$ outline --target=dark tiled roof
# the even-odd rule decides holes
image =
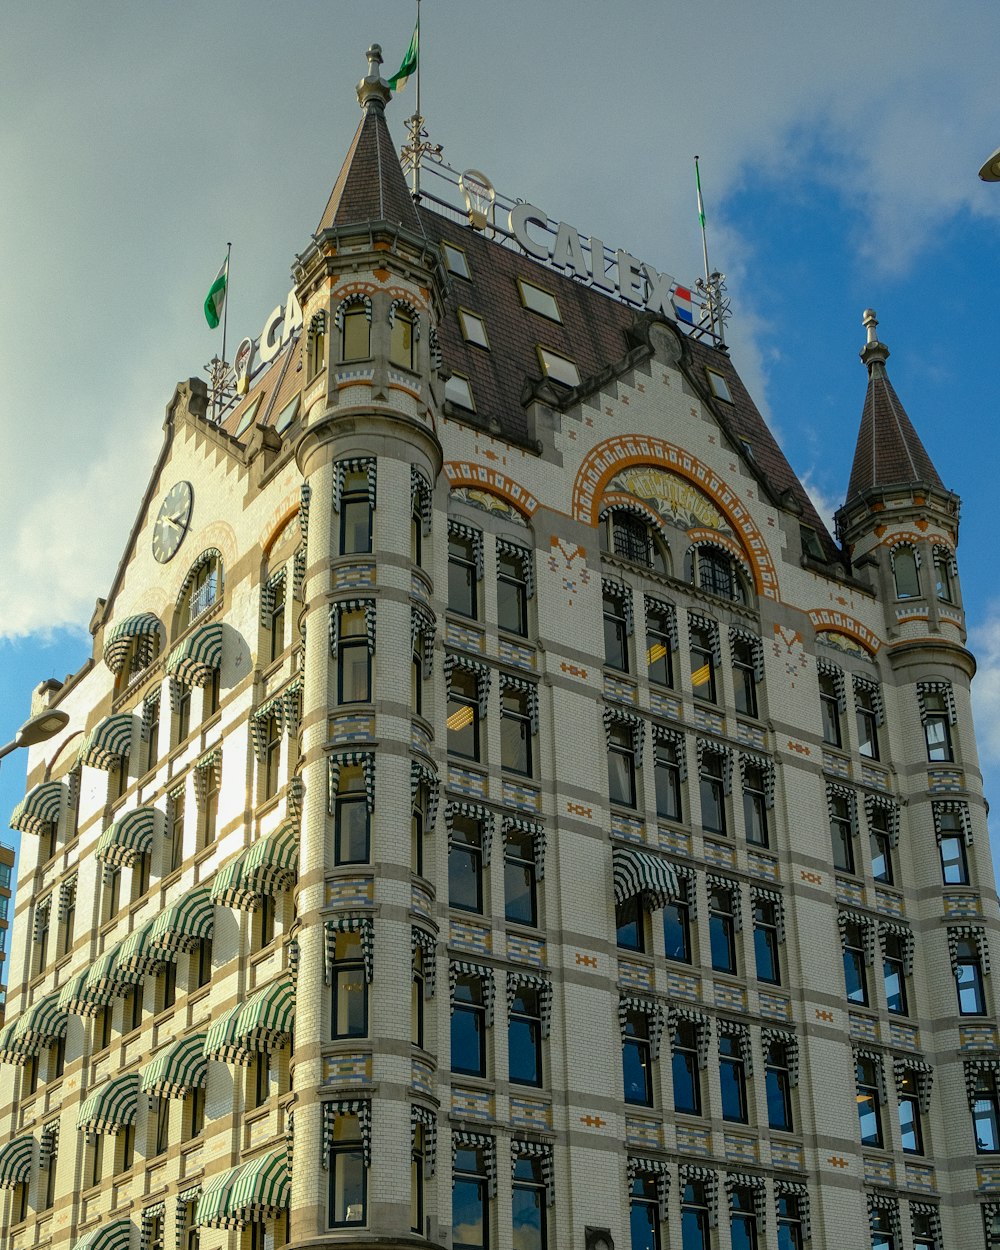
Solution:
[[[373,103],[366,108],[317,229],[317,233],[326,229],[372,221],[383,221],[401,225],[419,235],[421,226],[381,109]]]
[[[876,358],[869,362],[869,380],[847,495],[847,503],[870,488],[919,482],[944,489],[938,474],[897,395],[887,375],[883,360]]]
[[[522,398],[526,381],[543,377],[535,346],[545,346],[576,362],[584,387],[587,378],[621,362],[633,344],[626,336],[637,320],[635,311],[602,293],[555,272],[461,224],[422,207],[421,214],[425,235],[436,243],[447,241],[466,252],[472,280],[451,275],[451,294],[439,333],[445,365],[470,379],[477,411],[471,422],[485,426],[495,420],[504,437],[523,444],[527,438],[527,420]],[[808,496],[754,404],[726,353],[688,336],[686,358],[681,365],[693,387],[713,411],[732,442],[777,502],[791,502],[805,523],[815,528],[829,560],[840,560],[839,552]],[[522,306],[517,284],[518,276],[549,291],[558,299],[562,325]],[[464,341],[456,312],[461,307],[478,314],[486,322],[489,352]],[[707,387],[706,367],[725,377],[734,401],[732,405],[710,398]],[[672,432],[665,428],[662,435],[669,440]],[[741,444],[750,444],[749,456]]]

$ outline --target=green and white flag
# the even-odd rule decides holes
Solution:
[[[227,256],[209,290],[204,302],[204,309],[205,317],[209,327],[213,329],[217,328],[220,324],[225,303],[228,280],[228,268],[229,260]]]
[[[417,69],[419,50],[419,16],[409,46],[398,71],[395,75],[388,79],[389,86],[397,93],[404,88],[409,78]]]

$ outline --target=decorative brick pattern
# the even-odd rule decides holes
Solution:
[[[656,1149],[663,1149],[663,1134],[662,1125],[655,1121],[626,1116],[626,1141],[628,1145]]]
[[[335,745],[369,742],[374,738],[374,717],[364,714],[339,714],[329,718],[328,739]]]
[[[534,671],[536,667],[536,655],[533,649],[510,641],[501,637],[498,642],[498,655],[501,660],[512,666],[528,670]]]
[[[637,700],[637,690],[634,684],[619,679],[609,674],[604,674],[603,691],[605,697],[617,701],[635,704]]]
[[[727,1161],[751,1164],[759,1163],[758,1152],[758,1140],[752,1137],[730,1133],[724,1133],[724,1153]]]
[[[682,704],[680,700],[653,689],[650,693],[650,708],[653,713],[664,718],[677,720],[681,719],[682,711]]]
[[[777,861],[772,857],[750,851],[747,857],[749,871],[752,877],[777,883],[780,879],[780,875]]]
[[[712,1137],[709,1129],[677,1123],[676,1132],[677,1150],[685,1154],[689,1154],[706,1156],[711,1154],[712,1144]]]
[[[371,564],[347,564],[339,566],[333,570],[332,587],[333,591],[373,588],[376,584],[376,573],[375,566]]]
[[[492,955],[492,934],[490,929],[486,927],[469,923],[453,921],[450,926],[449,937],[449,945],[458,950],[483,955]]]
[[[411,1085],[413,1089],[428,1096],[432,1095],[433,1090],[434,1070],[432,1066],[422,1059],[414,1058],[411,1061]]]
[[[871,1042],[878,1042],[877,1022],[869,1017],[850,1012],[848,1016],[849,1022],[849,1031],[851,1038]]]
[[[494,1096],[487,1092],[462,1089],[458,1088],[452,1090],[451,1110],[454,1115],[463,1119],[473,1119],[486,1122],[495,1120]]]
[[[505,778],[502,787],[502,801],[505,806],[511,807],[524,811],[536,813],[540,811],[541,805],[540,795],[538,791]]]
[[[644,842],[644,823],[637,819],[614,811],[611,816],[611,825],[612,833],[616,836],[632,842]]]
[[[798,1171],[804,1170],[804,1159],[802,1149],[794,1144],[773,1140],[771,1144],[771,1156],[772,1162],[775,1167]]]
[[[719,736],[724,735],[725,731],[725,721],[723,716],[699,705],[694,708],[694,722],[697,729]]]
[[[324,1080],[325,1084],[350,1086],[367,1085],[371,1083],[371,1056],[366,1054],[351,1054],[326,1058],[324,1062]]]
[[[701,990],[700,979],[693,976],[684,974],[671,969],[668,972],[668,991],[671,996],[696,1002],[701,1000]]]
[[[373,899],[373,881],[369,878],[355,877],[341,879],[327,883],[326,898],[328,904],[343,906],[371,906]]]
[[[935,769],[928,768],[928,789],[933,793],[942,793],[957,792],[965,789],[964,773],[958,770],[945,768]]]
[[[552,1124],[552,1115],[551,1106],[540,1102],[512,1096],[510,1102],[510,1120],[512,1125],[519,1127],[525,1127],[543,1131],[551,1130]]]
[[[618,981],[620,986],[630,989],[653,991],[652,970],[649,965],[642,964],[619,958],[618,965]]]
[[[892,1162],[865,1154],[863,1162],[864,1170],[864,1179],[866,1184],[885,1185],[890,1185],[894,1183],[894,1168]]]
[[[484,775],[449,763],[448,767],[447,784],[448,788],[468,797],[481,798],[487,797],[487,779]]]
[[[687,857],[691,854],[691,836],[684,831],[661,826],[657,830],[657,835],[655,844],[661,850]]]
[[[716,981],[714,985],[714,1000],[715,1006],[721,1009],[745,1013],[747,1009],[747,999],[746,992],[742,987]]]
[[[512,961],[536,967],[544,967],[547,962],[545,942],[529,938],[519,934],[507,933],[507,957]]]
[[[448,647],[455,647],[463,650],[481,653],[485,652],[485,637],[481,630],[463,626],[449,620],[447,623],[445,640]]]
[[[770,1020],[785,1022],[791,1020],[791,1005],[790,1000],[771,993],[761,991],[759,995],[759,1011],[761,1015]]]
[[[704,857],[710,864],[726,868],[735,868],[736,864],[735,848],[714,842],[706,841],[704,847]]]

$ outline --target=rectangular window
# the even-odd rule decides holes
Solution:
[[[682,820],[682,807],[680,773],[681,772],[677,746],[670,742],[657,741],[654,748],[654,774],[657,816],[678,822]]]
[[[791,1085],[788,1056],[786,1046],[780,1043],[771,1043],[765,1050],[765,1077],[768,1124],[771,1129],[792,1132],[793,1128],[791,1097]]]
[[[219,710],[221,693],[221,677],[219,669],[214,669],[208,681],[203,689],[202,714],[203,721],[207,721]]]
[[[185,684],[175,681],[175,712],[174,716],[175,734],[175,745],[184,741],[190,734],[191,714],[192,688]]]
[[[457,668],[450,673],[447,712],[447,748],[449,753],[475,761],[480,760],[479,687],[477,674]]]
[[[337,661],[338,703],[370,703],[372,669],[365,609],[340,612]]]
[[[200,1229],[196,1222],[198,1199],[185,1203],[183,1207],[180,1239],[178,1245],[178,1250],[200,1250]]]
[[[803,1250],[802,1216],[798,1196],[779,1194],[776,1196],[777,1218],[778,1250]]]
[[[541,1018],[540,991],[536,988],[518,986],[510,1007],[508,1035],[509,1079],[512,1083],[540,1087],[542,1083]]]
[[[532,749],[532,724],[529,693],[525,690],[503,685],[501,697],[501,765],[504,770],[531,778],[533,772]]]
[[[76,887],[75,882],[61,904],[62,915],[60,932],[59,955],[64,956],[70,953],[72,949],[75,924],[76,898]],[[0,935],[0,950],[3,950],[2,939],[3,935]]]
[[[247,1069],[246,1086],[246,1106],[248,1110],[257,1108],[266,1104],[271,1096],[271,1074],[270,1070],[271,1058],[267,1051],[254,1052]]]
[[[154,1155],[165,1153],[169,1145],[169,1125],[170,1099],[166,1097],[157,1097],[156,1101],[154,1132]]]
[[[122,1126],[114,1140],[114,1174],[118,1175],[131,1169],[134,1157],[135,1141],[135,1124],[127,1124]]]
[[[977,1153],[983,1154],[987,1153],[992,1154],[1000,1152],[1000,1099],[998,1095],[995,1074],[988,1070],[978,1070],[974,1092],[973,1121]]]
[[[190,955],[189,969],[192,974],[191,979],[192,989],[197,989],[209,982],[212,974],[212,937],[201,939]]]
[[[851,801],[846,795],[837,793],[828,795],[828,804],[830,815],[830,826],[833,861],[835,868],[848,873],[855,873],[855,862],[853,845],[854,823],[854,813]]]
[[[714,640],[710,629],[692,625],[689,629],[689,647],[691,680],[694,697],[713,703],[717,702]]]
[[[636,763],[632,728],[626,724],[612,723],[608,731],[608,760],[609,794],[611,803],[632,808],[636,808]]]
[[[725,836],[727,829],[725,795],[725,769],[728,762],[723,755],[714,751],[702,750],[699,771],[702,827],[705,831]]]
[[[538,356],[544,375],[554,382],[570,387],[580,386],[580,376],[578,368],[575,362],[538,344],[537,349]]]
[[[335,960],[332,972],[332,1014],[331,1035],[334,1039],[368,1037],[368,997],[361,934],[357,932],[341,932],[336,935]]]
[[[131,875],[131,896],[133,903],[141,898],[149,889],[151,868],[151,852],[147,851],[136,856],[132,866]]]
[[[485,321],[481,316],[463,308],[458,308],[458,315],[459,324],[463,339],[467,342],[489,351],[489,344]]]
[[[203,847],[211,846],[216,839],[221,778],[219,763],[204,766],[201,770],[203,790],[201,812],[201,843]]]
[[[891,812],[884,807],[876,807],[871,810],[869,817],[869,834],[873,876],[876,881],[887,884],[893,884]]]
[[[251,923],[251,952],[263,951],[273,940],[275,931],[275,902],[273,897],[266,889],[260,896],[259,905],[252,914]]]
[[[856,713],[856,720],[860,754],[874,760],[879,760],[877,692],[870,687],[856,684],[854,693]]]
[[[477,540],[473,535],[451,531],[448,540],[448,610],[474,620],[478,619],[478,579]]]
[[[370,859],[370,815],[363,770],[361,765],[345,765],[341,767],[334,815],[335,864],[368,863]]]
[[[747,716],[756,718],[758,714],[757,681],[756,675],[757,671],[755,645],[748,640],[736,639],[731,643],[735,696],[737,711]]]
[[[417,788],[411,813],[411,870],[418,875],[423,875],[424,867],[424,836],[427,825],[428,797],[426,785],[421,782]]]
[[[986,1014],[986,1007],[981,963],[976,941],[961,939],[956,944],[954,966],[959,1006],[959,1014],[965,1016]]]
[[[546,1204],[546,1188],[540,1159],[521,1156],[515,1160],[513,1167],[512,1200],[512,1217],[513,1245],[518,1250],[547,1250]]]
[[[392,318],[390,333],[390,361],[396,365],[412,371],[416,368],[415,352],[416,336],[413,316],[397,307]]]
[[[168,960],[162,967],[155,977],[155,1009],[157,1014],[168,1009],[173,1006],[176,999],[176,982],[177,964]]]
[[[822,736],[825,743],[839,748],[842,744],[842,738],[840,722],[840,703],[838,678],[834,673],[821,670],[818,675],[822,725]]]
[[[672,1075],[674,1112],[701,1116],[702,1110],[696,1025],[689,1021],[679,1021],[673,1036],[672,1049]]]
[[[136,1030],[141,1026],[142,1020],[144,987],[142,982],[136,985],[129,986],[122,998],[122,1032],[126,1033]]]
[[[524,559],[531,558],[527,554],[522,558],[500,549],[497,554],[498,576],[497,594],[498,628],[523,637],[527,635],[527,585],[525,579]]]
[[[372,549],[372,509],[369,497],[367,467],[359,470],[344,471],[340,505],[339,549],[340,555],[369,553]]]
[[[954,756],[950,728],[951,720],[949,702],[944,692],[923,689],[921,693],[924,717],[924,730],[928,762],[949,762],[954,760]]]
[[[735,939],[735,925],[734,902],[732,891],[718,887],[711,890],[709,895],[711,955],[713,970],[733,975],[737,975],[737,963]]]
[[[452,1189],[452,1204],[453,1250],[488,1250],[490,1244],[488,1183],[484,1148],[459,1147],[455,1152]]]
[[[692,960],[690,909],[689,904],[685,898],[672,900],[663,909],[664,954],[667,959],[690,964]]]
[[[183,1099],[184,1140],[190,1140],[199,1136],[203,1132],[205,1115],[205,1087],[194,1087]]]
[[[648,1018],[643,1012],[629,1011],[625,1018],[623,1041],[623,1067],[624,1099],[627,1104],[647,1106],[653,1106],[652,1060]]]
[[[898,1105],[901,1140],[904,1153],[920,1155],[924,1153],[920,1112],[918,1078],[916,1073],[910,1069],[905,1069],[898,1083]]]
[[[748,842],[760,846],[768,847],[767,795],[766,788],[767,782],[764,767],[748,764],[743,767],[743,804],[745,828],[745,835]]]
[[[449,402],[456,407],[472,412],[476,411],[475,404],[470,382],[468,377],[454,372],[445,382],[445,400]]]
[[[102,923],[107,923],[116,917],[120,907],[120,897],[121,871],[118,867],[109,871],[105,869],[102,879]]]
[[[941,1250],[937,1237],[937,1221],[930,1213],[916,1211],[911,1203],[911,1221],[914,1250]]]
[[[160,700],[158,698],[143,707],[146,720],[146,734],[144,750],[144,772],[150,772],[155,768],[159,758],[160,706]]]
[[[180,868],[184,857],[184,840],[185,794],[181,789],[170,798],[170,826],[168,832],[167,846],[165,850],[165,870],[164,875],[168,875]]]
[[[419,945],[414,948],[411,987],[411,1041],[413,1045],[424,1048],[424,1030],[425,1024],[424,1007],[426,984],[425,952]]]
[[[650,683],[671,688],[673,684],[672,657],[672,620],[669,613],[656,607],[647,601],[646,616],[646,647],[647,675]]]
[[[537,888],[537,868],[535,856],[535,842],[533,833],[512,829],[507,831],[504,855],[505,915],[507,921],[534,927],[538,924]]]
[[[423,1235],[425,1230],[424,1221],[425,1217],[424,1180],[426,1145],[426,1130],[424,1124],[416,1123],[412,1126],[411,1155],[411,1231]]]
[[[745,1067],[739,1038],[729,1034],[721,1034],[718,1039],[720,1082],[722,1101],[723,1119],[732,1122],[748,1123]]]
[[[39,975],[44,972],[48,962],[49,932],[52,900],[50,896],[36,905],[34,927],[34,958],[33,975]]]
[[[286,577],[279,577],[273,584],[271,591],[271,599],[270,608],[267,618],[267,628],[269,632],[268,647],[269,661],[274,662],[283,653],[285,642],[286,589]]]
[[[882,935],[883,949],[883,967],[884,981],[888,1012],[904,1016],[908,1014],[905,975],[905,950],[903,938],[897,934],[887,932]]]
[[[866,938],[860,923],[848,920],[842,927],[843,962],[846,997],[851,1004],[868,1006],[868,993],[866,967]]]
[[[264,722],[262,729],[263,736],[261,769],[262,799],[266,800],[276,795],[279,787],[280,773],[282,730],[281,722],[277,716],[270,715],[263,718]]]
[[[441,244],[446,269],[450,273],[470,281],[471,275],[465,251],[447,242]]]
[[[856,1065],[857,1102],[860,1126],[861,1141],[863,1145],[881,1148],[883,1144],[882,1127],[881,1123],[880,1074],[874,1060],[867,1058],[858,1058]]]
[[[754,944],[757,979],[762,982],[775,985],[780,984],[780,974],[777,905],[767,900],[755,900],[754,905]]]
[[[645,913],[643,908],[641,895],[636,895],[616,905],[615,912],[617,936],[617,944],[620,948],[638,952],[642,952],[646,950],[645,933]]]
[[[704,1182],[689,1182],[683,1186],[681,1213],[683,1250],[711,1250],[711,1231],[707,1192]]]
[[[626,609],[625,592],[610,591],[606,589],[603,594],[603,605],[605,666],[626,674],[629,670],[628,643],[628,621]]]
[[[367,359],[370,355],[370,319],[365,305],[355,305],[344,310],[341,349],[342,361],[347,362]]]
[[[454,814],[449,839],[449,906],[470,912],[483,913],[483,826],[481,820],[469,816]]]
[[[364,1225],[367,1221],[367,1172],[360,1123],[357,1116],[347,1115],[334,1118],[330,1148],[329,1187],[329,1221],[332,1228]]]
[[[941,830],[939,845],[943,884],[969,884],[969,876],[964,837],[960,827],[958,813],[943,812],[938,814]]]
[[[456,1074],[482,1077],[486,1076],[486,1009],[484,1000],[482,978],[477,975],[463,975],[458,978],[455,985],[451,1019],[451,1071]]]
[[[92,1142],[88,1143],[86,1150],[84,1184],[88,1188],[98,1185],[102,1179],[103,1169],[103,1154],[104,1138],[102,1134],[94,1134]]]

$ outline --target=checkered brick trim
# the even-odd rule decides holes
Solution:
[[[775,1178],[774,1183],[776,1214],[777,1214],[777,1199],[782,1196],[792,1196],[798,1200],[798,1212],[804,1241],[811,1240],[811,1218],[808,1188],[806,1182],[782,1178]]]
[[[717,1033],[718,1037],[728,1036],[736,1039],[740,1050],[740,1056],[744,1064],[745,1073],[748,1078],[753,1076],[753,1057],[750,1032],[746,1025],[720,1017],[717,1021]]]
[[[668,1215],[668,1201],[670,1181],[670,1169],[668,1161],[641,1156],[629,1155],[627,1159],[627,1170],[629,1190],[637,1176],[641,1175],[653,1177],[656,1187],[660,1220],[666,1220]]]
[[[837,815],[835,802],[838,798],[846,800],[847,804],[852,836],[858,836],[857,794],[852,788],[836,783],[829,782],[826,785],[828,814],[832,821]]]
[[[904,970],[906,976],[912,976],[914,947],[914,937],[912,929],[907,924],[885,920],[878,920],[878,935],[883,954],[885,957],[888,937],[893,936],[898,938],[902,941]]]
[[[910,1057],[904,1058],[894,1057],[892,1063],[894,1080],[898,1096],[902,1097],[904,1093],[904,1084],[908,1073],[912,1073],[916,1081],[919,1105],[922,1113],[928,1113],[934,1077],[933,1067],[924,1061]]]
[[[513,1138],[511,1144],[511,1162],[512,1180],[514,1176],[519,1158],[531,1158],[540,1160],[543,1180],[545,1185],[547,1206],[552,1207],[555,1203],[555,1189],[553,1149],[551,1143],[536,1142],[518,1138]]]
[[[775,783],[774,761],[768,757],[749,752],[739,751],[738,757],[742,786],[747,789],[747,775],[749,769],[760,769],[766,806],[770,810],[774,805]]]
[[[525,587],[525,595],[528,599],[533,598],[535,589],[534,578],[534,565],[533,554],[528,548],[503,538],[498,538],[495,543],[498,556],[502,554],[520,563],[522,579]]]
[[[333,1139],[335,1119],[346,1116],[357,1116],[362,1140],[363,1164],[366,1169],[371,1167],[371,1103],[369,1099],[347,1099],[323,1102],[322,1167],[329,1171],[330,1157],[330,1149]]]
[[[936,837],[939,843],[946,833],[943,824],[943,818],[946,813],[957,813],[960,830],[963,835],[966,845],[972,846],[973,836],[971,818],[968,804],[959,800],[942,800],[932,802],[932,812]]]
[[[433,651],[436,633],[436,623],[433,614],[421,605],[411,602],[411,650],[416,651],[418,638],[421,643],[421,659],[422,675],[425,680],[430,677],[433,670]]]
[[[662,598],[646,595],[644,601],[647,623],[651,612],[657,612],[665,618],[667,625],[667,635],[671,651],[677,651],[679,644],[679,640],[676,608],[674,604]]]
[[[887,1214],[892,1234],[898,1244],[901,1240],[901,1234],[898,1202],[895,1195],[882,1191],[872,1191],[865,1194],[870,1224],[873,1232],[878,1231],[877,1219],[883,1213]]]
[[[764,661],[762,640],[757,633],[743,626],[731,625],[729,629],[730,648],[733,649],[736,643],[741,642],[749,646],[751,650],[755,678],[758,683],[764,679]]]
[[[689,630],[698,629],[706,631],[709,636],[713,660],[716,665],[721,664],[721,647],[719,626],[717,621],[701,613],[688,610],[688,622]]]
[[[452,1167],[454,1168],[457,1151],[462,1148],[479,1149],[483,1151],[487,1177],[488,1196],[492,1198],[496,1197],[497,1175],[496,1144],[492,1136],[472,1132],[452,1130]]]
[[[696,741],[696,750],[699,773],[702,769],[703,761],[706,755],[714,755],[723,758],[723,779],[725,794],[730,794],[732,789],[733,753],[731,747],[719,741],[698,737]]]
[[[626,624],[626,635],[631,636],[634,632],[634,614],[631,590],[624,583],[602,575],[602,594],[613,597],[619,601]]]
[[[374,933],[373,922],[370,917],[340,916],[325,922],[326,984],[331,984],[333,970],[336,965],[336,940],[339,933],[356,933],[360,934],[366,982],[372,983],[374,971]]]
[[[759,901],[773,904],[775,908],[776,934],[779,943],[783,944],[785,940],[785,914],[783,894],[779,891],[751,882],[750,889],[751,902],[752,906]]]
[[[686,780],[688,775],[686,736],[682,731],[667,727],[654,721],[650,724],[654,744],[661,744],[670,747],[674,750],[680,780]]]
[[[733,1206],[734,1191],[740,1188],[748,1189],[752,1194],[755,1214],[759,1222],[766,1222],[766,1210],[767,1202],[765,1177],[739,1172],[727,1172],[725,1178],[725,1186],[731,1210]]]
[[[611,731],[613,726],[625,726],[630,730],[632,742],[632,748],[635,758],[635,766],[641,769],[645,736],[645,722],[641,716],[618,707],[605,706],[602,710],[608,749],[611,747]]]
[[[764,1027],[761,1031],[761,1040],[766,1068],[768,1064],[768,1053],[771,1046],[776,1045],[782,1046],[785,1051],[785,1060],[789,1075],[789,1082],[792,1087],[797,1086],[799,1079],[799,1051],[798,1038],[794,1032],[779,1029]]]
[[[666,1024],[666,1013],[662,1005],[658,1000],[644,996],[634,995],[623,995],[619,997],[618,1010],[618,1018],[623,1041],[626,1037],[627,1016],[634,1012],[646,1016],[651,1056],[655,1061],[659,1056],[662,1037]]]
[[[840,713],[845,713],[847,708],[845,680],[843,671],[838,665],[824,657],[816,657],[817,674],[833,679],[835,686],[837,705]]]
[[[929,693],[935,693],[943,696],[948,717],[949,723],[954,726],[957,722],[957,712],[952,684],[946,681],[924,681],[917,683],[917,694],[921,721],[925,724],[930,713],[926,705],[925,695]]]
[[[668,1020],[672,1037],[681,1021],[690,1023],[695,1027],[699,1069],[706,1069],[711,1043],[711,1017],[706,1013],[696,1008],[678,1006],[671,1003],[668,1008]]]
[[[477,682],[477,697],[479,716],[484,719],[487,714],[492,672],[491,668],[486,664],[469,656],[459,654],[447,653],[444,660],[444,670],[449,696],[451,695],[451,675],[456,668],[473,674]]]
[[[419,515],[423,536],[429,535],[431,530],[432,510],[432,489],[430,481],[424,471],[419,466],[411,464],[410,474],[411,494],[411,509]]]
[[[900,808],[896,800],[884,795],[873,793],[865,793],[864,802],[866,817],[869,829],[873,828],[873,814],[877,811],[886,813],[886,822],[892,847],[898,846],[900,826]]]
[[[872,918],[866,914],[845,909],[838,912],[838,927],[840,931],[842,946],[847,950],[847,928],[849,924],[856,924],[861,927],[864,946],[865,963],[870,966],[874,963],[875,951],[875,926]]]
[[[503,672],[499,672],[499,682],[501,697],[506,690],[512,690],[520,692],[526,695],[529,720],[532,735],[537,735],[539,724],[538,691],[538,683],[524,678]],[[505,715],[501,701],[501,717]]]
[[[287,571],[285,567],[281,567],[262,585],[260,599],[260,623],[262,628],[269,629],[271,626],[279,588],[284,589],[287,581]]]
[[[710,1223],[714,1228],[718,1223],[718,1177],[715,1170],[698,1165],[682,1163],[679,1167],[679,1182],[682,1192],[685,1185],[689,1183],[700,1183],[704,1185],[706,1200],[708,1205]]]
[[[346,766],[360,766],[362,769],[368,812],[374,811],[375,795],[375,757],[372,751],[348,751],[332,753],[328,757],[329,785],[329,812],[334,815],[335,807],[335,800],[339,792],[340,774],[342,768]]]
[[[411,1104],[411,1146],[415,1143],[416,1129],[421,1126],[424,1131],[424,1178],[428,1179],[434,1176],[436,1169],[437,1141],[437,1121],[435,1113],[431,1109],[415,1104]]]
[[[741,891],[739,882],[719,874],[709,873],[706,877],[706,883],[709,893],[714,889],[725,890],[730,896],[735,930],[740,933],[743,924]]]
[[[448,532],[450,538],[452,536],[465,539],[472,542],[477,581],[482,580],[484,573],[484,559],[482,531],[472,526],[452,518],[448,519]]]
[[[533,840],[533,849],[535,864],[535,875],[537,880],[544,879],[545,868],[546,836],[545,826],[541,823],[518,816],[504,815],[502,819],[502,834],[505,844],[511,832],[522,832],[530,835]]]
[[[346,476],[354,472],[367,472],[367,491],[369,507],[374,510],[376,506],[377,472],[377,460],[373,457],[348,458],[337,462],[334,467],[335,472],[332,503],[332,511],[339,514]]]
[[[957,976],[958,962],[958,945],[962,940],[971,941],[976,945],[983,973],[987,976],[990,972],[990,957],[988,939],[985,927],[976,925],[963,925],[947,927],[947,940],[953,973]]]
[[[550,1036],[553,991],[551,982],[548,978],[537,973],[517,969],[507,971],[507,998],[508,1018],[512,1014],[515,997],[523,986],[538,991],[541,1030],[542,1037],[546,1038]]]
[[[449,837],[453,829],[455,816],[461,816],[479,822],[481,829],[481,845],[483,866],[490,866],[495,825],[494,814],[491,809],[481,805],[462,801],[447,801],[445,809],[445,822]]]
[[[860,692],[869,695],[872,708],[875,713],[876,723],[880,726],[885,723],[885,715],[883,698],[880,684],[876,681],[863,675],[854,673],[852,677],[852,681],[856,704]]]
[[[436,768],[431,764],[411,758],[410,788],[411,794],[411,804],[415,804],[421,784],[425,787],[427,796],[427,806],[426,810],[427,824],[425,832],[432,830],[435,825],[439,799],[440,785],[439,778]]]
[[[411,929],[411,957],[415,962],[416,952],[419,948],[423,955],[424,993],[425,1000],[434,997],[436,985],[437,947],[437,939],[432,933],[414,925]]]
[[[485,1027],[492,1027],[494,1021],[495,983],[493,970],[487,966],[466,961],[450,960],[449,965],[449,983],[451,1003],[451,1013],[454,1013],[456,1003],[455,991],[459,977],[466,976],[479,978],[481,982],[485,1008]]]

